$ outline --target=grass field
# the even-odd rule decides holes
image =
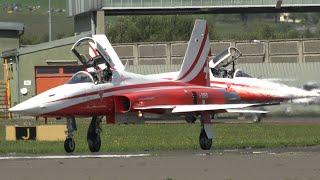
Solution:
[[[138,125],[103,125],[102,142],[101,152],[117,152],[174,151],[182,150],[187,151],[200,149],[198,144],[198,140],[200,125],[196,124],[192,125],[188,124],[140,124]],[[268,124],[216,124],[214,128],[216,138],[213,145],[214,149],[239,148],[255,148],[278,147],[320,145],[320,125],[311,124],[307,125]],[[63,142],[49,142],[27,141],[15,141],[11,142],[5,141],[5,125],[0,125],[0,154],[35,154],[58,153],[64,153]],[[78,130],[75,135],[76,147],[75,153],[84,153],[89,152],[86,141],[86,131],[89,124],[83,122],[78,125]]]
[[[21,22],[25,24],[25,32],[23,36],[29,36],[42,37],[47,34],[48,34],[48,16],[45,14],[34,14],[30,13],[28,14],[22,13],[10,14],[6,14],[0,13],[0,21],[17,22]],[[70,18],[63,15],[54,15],[52,18],[52,30],[53,36],[55,39],[57,35],[62,33],[67,34],[72,34],[73,30],[73,18]],[[25,17],[27,16],[28,18]]]
[[[40,14],[44,13],[48,11],[48,0],[3,0],[5,1],[0,1],[0,7],[5,7],[3,6],[9,5],[9,6],[13,4],[19,4],[21,9],[21,13],[26,13],[30,12],[27,7],[30,6],[40,6],[40,8],[34,11],[31,12]],[[66,9],[67,5],[67,2],[64,0],[51,0],[51,8],[61,8]],[[0,11],[7,12],[3,9],[1,9]]]

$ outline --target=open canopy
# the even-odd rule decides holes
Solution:
[[[209,62],[209,67],[211,68],[215,68],[226,67],[237,60],[242,54],[237,48],[233,47],[229,47],[218,54]]]
[[[87,37],[79,39],[72,47],[71,51],[72,51],[82,64],[86,67],[93,67],[99,64],[108,64],[108,66],[112,68],[120,71],[124,70],[124,67],[120,59],[113,48],[109,41],[105,35],[94,35],[91,37]]]

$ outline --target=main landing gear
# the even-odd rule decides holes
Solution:
[[[193,113],[189,113],[185,115],[185,119],[187,123],[192,123],[192,124],[196,122],[197,118],[195,114]]]
[[[93,116],[87,132],[87,138],[88,146],[91,152],[97,152],[100,150],[101,144],[101,136],[100,138],[101,131],[102,131],[100,126],[103,116]],[[71,153],[74,152],[75,148],[75,143],[74,139],[73,132],[77,130],[75,118],[73,117],[67,117],[67,135],[66,139],[64,143],[64,148],[67,153]]]
[[[103,116],[93,116],[91,122],[89,128],[88,127],[87,138],[88,146],[91,152],[98,152],[100,150],[101,144],[101,139],[100,135],[102,130],[101,129],[100,124],[102,120]]]
[[[64,143],[64,148],[67,153],[72,153],[75,149],[75,143],[73,135],[73,133],[76,129],[77,130],[75,118],[73,117],[67,117],[67,135],[66,139]]]
[[[201,115],[201,130],[199,138],[199,142],[201,149],[206,150],[210,150],[212,146],[213,133],[212,128],[212,124],[211,120],[210,113],[206,112],[202,112]]]

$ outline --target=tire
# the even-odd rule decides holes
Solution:
[[[202,129],[199,137],[199,143],[202,150],[210,150],[212,146],[212,139],[209,139],[206,134],[204,129]]]
[[[99,151],[101,147],[101,140],[100,135],[96,133],[91,133],[93,134],[88,134],[87,143],[88,141],[88,146],[91,152],[99,152]]]
[[[262,115],[260,114],[253,114],[252,117],[254,123],[260,123],[262,118]]]
[[[75,142],[73,138],[67,138],[64,143],[64,148],[67,153],[71,153],[74,152],[75,148]]]

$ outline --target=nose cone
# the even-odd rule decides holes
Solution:
[[[15,106],[9,109],[9,111],[16,114],[25,115],[30,115],[35,116],[40,115],[41,110],[40,106],[36,103],[31,100],[33,99],[30,99]]]

